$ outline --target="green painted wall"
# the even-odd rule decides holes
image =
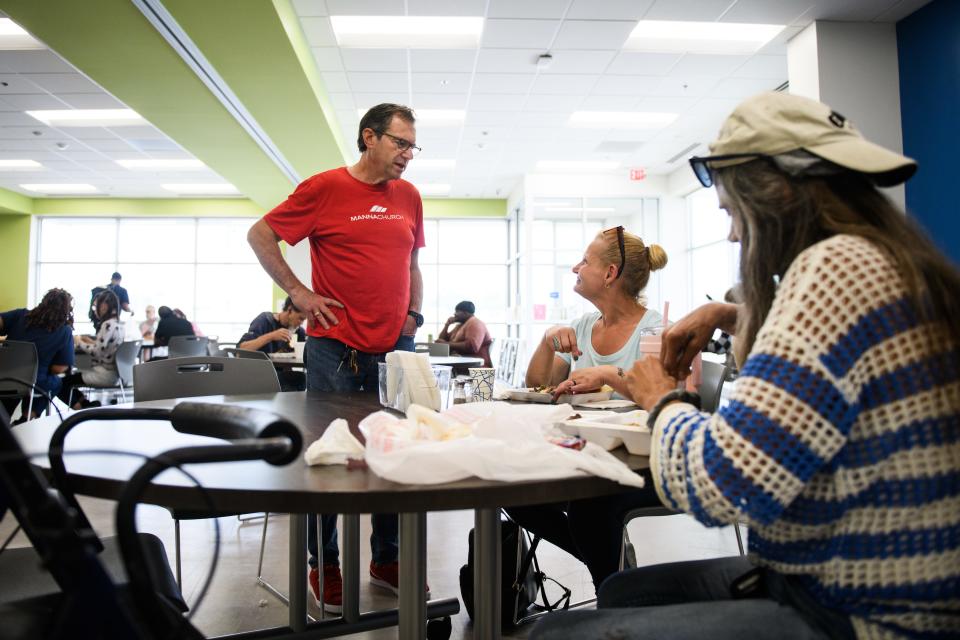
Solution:
[[[502,199],[424,199],[424,216],[430,218],[482,217],[505,217],[507,213],[507,201]]]
[[[38,199],[34,201],[33,210],[34,215],[89,217],[259,217],[265,212],[258,204],[246,199],[124,199],[78,198],[76,199]]]
[[[0,311],[27,306],[31,217],[27,215],[0,215]]]

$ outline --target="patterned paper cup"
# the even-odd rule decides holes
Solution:
[[[471,368],[468,369],[471,379],[472,397],[472,401],[487,401],[492,400],[495,376],[495,368]]]

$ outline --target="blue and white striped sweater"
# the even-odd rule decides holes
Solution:
[[[750,549],[755,562],[798,576],[820,603],[851,614],[859,637],[960,637],[960,350],[942,326],[921,325],[899,275],[882,252],[863,239],[840,235],[811,247],[797,258],[785,275],[770,312],[743,367],[729,404],[716,415],[700,414],[687,404],[668,405],[656,423],[651,463],[658,492],[668,505],[688,511],[707,526],[745,521],[751,526]]]

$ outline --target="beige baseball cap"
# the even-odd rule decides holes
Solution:
[[[918,167],[915,161],[864,139],[849,120],[826,105],[808,98],[781,92],[766,92],[747,99],[740,104],[723,123],[717,140],[710,144],[711,156],[690,160],[699,178],[705,166],[717,168],[749,161],[752,154],[773,156],[801,149],[846,168],[869,175],[878,186],[891,186],[904,182],[912,176]],[[693,160],[699,161],[700,171]]]

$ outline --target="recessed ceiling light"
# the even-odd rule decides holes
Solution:
[[[175,193],[187,195],[237,195],[240,193],[235,186],[229,183],[210,183],[206,184],[196,183],[191,183],[187,184],[161,184],[162,188]]]
[[[416,121],[416,125],[451,126],[460,124],[465,120],[466,110],[444,109],[415,109]],[[367,112],[369,108],[361,108],[357,110],[358,115],[361,119]]]
[[[140,170],[188,170],[205,169],[206,165],[199,160],[195,159],[125,159],[121,160],[116,160],[117,164],[129,169]]]
[[[107,127],[148,125],[149,123],[133,110],[129,109],[65,109],[63,110],[49,110],[25,111],[26,114],[50,126],[59,127]]]
[[[407,16],[331,16],[330,20],[338,45],[342,47],[371,48],[404,48],[428,49],[475,48],[479,46],[484,21],[483,17]]]
[[[451,185],[442,183],[423,183],[415,185],[422,196],[432,196],[445,195],[449,193],[451,189]]]
[[[39,162],[27,159],[0,159],[0,169],[39,169],[43,167]]]
[[[0,18],[0,50],[46,49],[46,47],[9,18]]]
[[[450,169],[454,168],[456,163],[454,159],[427,159],[415,158],[411,166],[415,169]]]
[[[707,22],[696,22],[640,20],[624,45],[623,50],[668,53],[695,53],[737,55],[753,54],[765,45],[784,29],[784,25]]]
[[[597,161],[575,160],[568,161],[544,160],[536,162],[536,168],[540,170],[551,171],[551,170],[566,171],[574,170],[589,171],[599,171],[616,169],[620,166],[620,162],[614,161]]]
[[[21,184],[20,187],[27,190],[47,194],[78,194],[95,193],[99,191],[94,185],[80,183],[72,184]]]
[[[653,112],[620,112],[598,111],[577,111],[572,113],[568,121],[568,125],[576,127],[591,128],[632,128],[645,129],[662,128],[672,123],[679,116],[675,113]]]

